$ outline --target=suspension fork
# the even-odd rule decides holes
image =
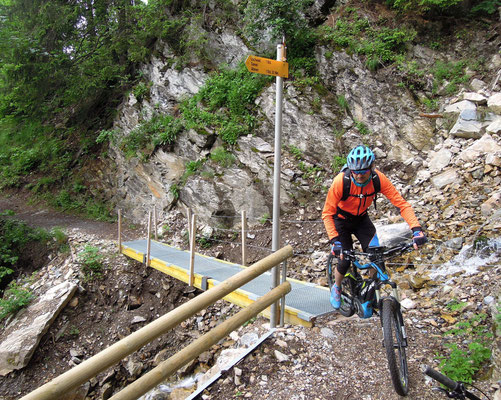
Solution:
[[[392,290],[392,294],[398,304],[398,307],[400,307],[400,300],[401,302],[400,293],[397,284],[393,282],[384,282],[384,284],[387,284],[391,286]],[[378,282],[376,286],[375,293],[376,291],[376,297],[378,305],[380,305],[381,296],[380,291],[382,283]]]

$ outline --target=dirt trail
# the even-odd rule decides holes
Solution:
[[[105,222],[88,219],[81,216],[63,213],[55,210],[42,203],[31,205],[27,196],[19,193],[15,194],[12,193],[0,195],[0,213],[9,210],[16,214],[11,217],[16,219],[21,220],[31,226],[49,230],[57,227],[72,230],[79,231],[84,234],[96,236],[108,240],[116,239],[118,234],[118,227],[117,223]],[[123,233],[129,237],[142,237],[142,230],[135,227],[134,231],[130,230],[127,224],[123,224]]]

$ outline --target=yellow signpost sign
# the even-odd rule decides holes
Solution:
[[[283,78],[288,78],[288,63],[271,59],[261,57],[253,56],[252,55],[247,57],[245,64],[249,72],[251,72],[268,75],[275,76],[279,76]]]

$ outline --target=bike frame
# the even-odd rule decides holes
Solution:
[[[400,302],[400,297],[398,289],[396,283],[392,282],[389,277],[378,265],[373,262],[362,264],[356,259],[352,259],[352,263],[357,269],[362,270],[367,270],[373,268],[377,271],[376,290],[376,297],[378,305],[379,305],[381,298],[380,292],[381,286],[386,284],[391,286],[393,295],[399,304]]]

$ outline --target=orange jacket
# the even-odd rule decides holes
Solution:
[[[329,239],[338,236],[334,222],[334,217],[337,213],[337,208],[356,216],[364,214],[372,203],[375,197],[372,179],[365,187],[360,187],[351,182],[350,193],[354,195],[365,194],[373,194],[372,196],[359,198],[350,196],[344,201],[341,200],[343,192],[343,180],[344,172],[340,172],[335,178],[328,192],[322,213],[322,217]],[[388,198],[392,204],[399,208],[401,215],[408,224],[410,228],[421,227],[411,206],[401,195],[386,176],[380,171],[375,169],[380,179],[381,187],[380,192]],[[339,214],[339,218],[345,218],[343,215]]]

